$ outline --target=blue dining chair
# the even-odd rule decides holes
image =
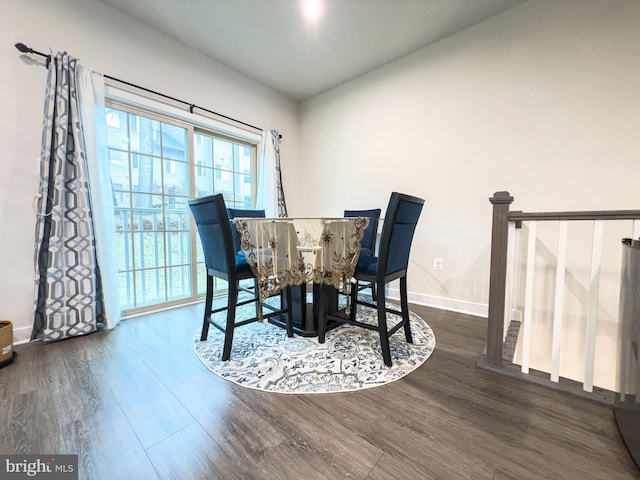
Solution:
[[[370,219],[369,224],[365,230],[361,244],[360,256],[370,256],[375,255],[375,249],[377,237],[378,225],[381,213],[381,209],[360,210],[344,210],[344,217],[367,217]]]
[[[368,256],[374,256],[377,238],[378,226],[381,213],[381,209],[371,209],[367,210],[344,210],[344,217],[369,217],[369,224],[365,230],[361,244],[359,257]],[[358,290],[361,291],[370,288],[373,301],[376,300],[375,283],[366,283],[362,284],[358,283]]]
[[[225,334],[222,356],[223,361],[230,360],[234,331],[236,327],[259,321],[259,316],[236,321],[236,313],[237,307],[259,301],[256,289],[240,286],[243,280],[255,280],[255,276],[243,254],[238,252],[235,244],[228,212],[222,194],[189,200],[189,205],[200,237],[204,255],[207,277],[205,308],[201,337],[201,341],[207,341],[209,326],[213,326]],[[228,281],[228,291],[226,304],[219,308],[213,309],[214,277]],[[293,337],[293,326],[288,310],[281,308],[263,315],[264,319],[285,314],[288,337]],[[214,319],[214,314],[226,311],[226,323],[221,323]],[[239,292],[249,293],[250,298],[238,302]]]
[[[265,210],[231,208],[227,208],[228,213],[231,221],[235,218],[266,218]],[[231,224],[234,240],[234,244],[237,252],[241,254],[241,238],[239,233],[237,229],[233,223]]]
[[[332,320],[365,328],[379,332],[381,347],[384,363],[388,366],[392,365],[389,338],[401,328],[404,328],[406,341],[412,344],[412,339],[407,294],[407,272],[411,247],[416,226],[424,204],[423,199],[409,195],[393,192],[389,201],[383,224],[378,256],[360,256],[353,276],[357,281],[374,282],[377,292],[377,299],[372,303],[358,299],[358,288],[354,285],[351,290],[351,308],[350,315],[326,314],[320,319],[319,334],[319,342],[324,344],[327,320]],[[387,307],[385,287],[387,283],[400,279],[400,311]],[[377,324],[373,325],[356,320],[357,308],[361,304],[377,310]],[[387,320],[387,313],[399,315],[402,319],[389,330]]]

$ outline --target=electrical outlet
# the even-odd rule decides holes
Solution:
[[[434,258],[433,263],[433,269],[437,271],[442,271],[443,269],[443,259],[441,258]]]

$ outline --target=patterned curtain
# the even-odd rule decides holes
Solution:
[[[95,242],[88,188],[86,154],[84,137],[78,102],[76,82],[76,59],[63,52],[53,56],[48,68],[48,80],[45,99],[42,148],[40,163],[40,185],[36,229],[35,252],[36,293],[34,323],[31,339],[41,338],[47,342],[94,332],[104,321],[104,307],[100,272],[96,260]]]
[[[271,130],[275,159],[276,183],[276,188],[278,212],[278,217],[288,217],[286,202],[283,189],[280,159],[280,133],[276,130]]]

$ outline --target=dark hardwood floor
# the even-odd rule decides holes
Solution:
[[[132,479],[307,479],[413,479],[474,480],[581,479],[607,480],[640,478],[619,434],[610,407],[478,369],[475,364],[485,345],[486,320],[418,306],[412,306],[434,329],[437,345],[432,357],[415,372],[389,385],[352,393],[295,395],[273,394],[241,388],[215,376],[202,365],[193,352],[192,339],[201,322],[202,304],[121,322],[114,330],[45,345],[39,343],[17,346],[17,361],[0,371],[0,452],[79,454],[80,479]]]

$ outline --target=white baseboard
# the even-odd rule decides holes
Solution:
[[[435,308],[452,311],[459,313],[487,318],[488,316],[488,305],[461,300],[423,294],[419,294],[408,292],[408,302]],[[387,291],[388,298],[399,300],[399,290],[395,288],[389,288]]]
[[[28,343],[30,340],[32,328],[30,327],[23,327],[21,328],[14,328],[13,335],[13,344],[18,345]]]
[[[488,314],[488,305],[460,300],[423,294],[408,293],[408,301],[412,303],[474,316],[487,318]],[[13,344],[17,345],[29,343],[31,335],[32,327],[23,327],[14,330],[14,339]],[[387,288],[387,295],[389,299],[399,300],[399,290],[395,288]],[[149,314],[148,311],[143,314]]]

